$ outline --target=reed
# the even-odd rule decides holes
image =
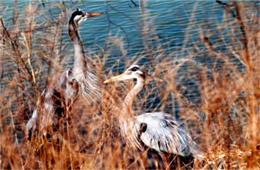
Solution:
[[[217,0],[216,2],[224,9],[223,20],[217,24],[213,32],[207,28],[212,27],[211,22],[205,19],[199,26],[198,39],[193,39],[190,35],[192,28],[187,29],[186,36],[182,49],[169,53],[158,40],[153,45],[148,37],[152,36],[153,40],[159,39],[154,33],[151,21],[146,19],[145,2],[139,4],[142,21],[139,28],[144,42],[145,51],[139,55],[131,58],[127,56],[127,50],[122,46],[124,42],[122,38],[110,36],[107,40],[107,45],[98,52],[87,52],[96,57],[92,61],[96,67],[98,76],[104,79],[122,71],[118,64],[125,66],[142,61],[143,59],[148,60],[149,66],[144,67],[148,75],[145,90],[136,98],[135,107],[139,112],[156,111],[165,111],[183,120],[186,129],[204,152],[205,158],[194,162],[194,169],[258,169],[260,165],[260,139],[259,132],[260,116],[259,112],[260,100],[260,66],[259,53],[260,43],[259,14],[256,3],[249,3],[232,1],[227,4]],[[5,15],[0,17],[0,50],[0,75],[0,165],[1,169],[19,169],[23,168],[44,169],[54,168],[59,169],[127,169],[141,169],[152,161],[156,168],[160,161],[155,159],[147,159],[147,155],[124,143],[117,123],[120,110],[120,103],[133,84],[131,82],[101,86],[103,96],[101,102],[90,108],[77,106],[84,106],[84,98],[80,99],[61,119],[58,131],[52,134],[51,139],[43,138],[40,132],[30,141],[25,136],[25,126],[32,113],[41,92],[49,82],[48,77],[60,73],[73,57],[70,49],[72,43],[67,40],[67,19],[70,13],[65,3],[59,3],[50,7],[61,11],[55,21],[46,17],[46,9],[38,5],[29,4],[23,8],[25,15],[21,15],[15,0],[13,8],[12,19],[8,25],[4,20]],[[108,68],[107,63],[113,49],[118,49],[122,55],[115,63]],[[189,42],[195,42],[191,47]]]

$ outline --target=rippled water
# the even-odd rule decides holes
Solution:
[[[161,43],[166,54],[173,52],[181,57],[186,55],[180,51],[185,42],[187,50],[195,44],[199,46],[199,35],[202,28],[212,34],[212,39],[213,43],[218,41],[220,37],[214,33],[217,25],[227,18],[223,18],[224,14],[223,8],[213,0],[163,0],[148,0],[146,6],[144,15],[141,15],[141,8],[138,0],[134,0],[138,6],[136,6],[128,0],[123,0],[119,1],[113,0],[84,0],[77,3],[73,1],[44,0],[32,1],[33,4],[44,10],[46,15],[39,17],[45,17],[55,21],[62,10],[54,5],[63,2],[70,11],[80,8],[85,11],[94,12],[106,12],[103,16],[89,19],[87,22],[82,23],[81,28],[81,36],[86,49],[92,51],[98,51],[106,46],[106,39],[114,37],[121,37],[124,43],[124,47],[127,52],[125,55],[130,58],[142,54],[144,50],[144,40],[148,44],[148,48],[152,48],[154,43],[154,36],[157,36],[156,41]],[[0,13],[8,28],[10,24],[13,11],[13,1],[9,0],[5,1],[0,1],[2,11]],[[117,59],[122,59],[122,54],[118,49],[114,49],[106,62],[107,66],[113,65]],[[21,21],[24,19],[24,7],[32,2],[28,0],[19,0],[17,6],[19,10]],[[216,49],[224,53],[226,43],[219,43]],[[144,22],[149,27],[148,32],[142,32]],[[67,33],[66,26],[64,26],[65,38],[69,43]],[[71,66],[73,59],[72,59],[63,65]],[[188,42],[184,39],[188,32],[190,38]],[[190,93],[187,95],[199,96],[194,89],[194,93]],[[190,86],[195,87],[195,82],[187,82]],[[250,1],[255,4],[259,7],[258,1]],[[62,56],[64,58],[69,54],[67,53]],[[70,54],[73,55],[72,48],[71,48]],[[147,37],[142,35],[148,33]],[[207,63],[212,62],[209,59]]]
[[[81,36],[85,45],[85,48],[90,48],[95,51],[104,46],[109,32],[113,36],[122,37],[124,41],[124,46],[127,50],[130,57],[139,54],[143,49],[143,38],[141,30],[143,22],[140,13],[140,5],[138,0],[134,0],[138,6],[136,6],[128,0],[123,0],[119,1],[109,0],[105,1],[101,0],[93,0],[83,1],[76,3],[73,1],[61,1],[55,0],[51,1],[47,0],[43,0],[39,1],[32,1],[34,5],[46,10],[46,15],[41,17],[46,17],[56,21],[61,10],[57,8],[54,4],[58,4],[64,2],[65,6],[71,11],[80,8],[85,11],[98,12],[107,12],[107,15],[97,18],[92,18],[82,24],[81,29]],[[191,0],[148,0],[146,6],[147,6],[145,15],[146,21],[145,23],[148,24],[149,28],[155,29],[154,32],[150,32],[149,36],[154,35],[158,35],[158,41],[160,41],[168,51],[178,50],[183,44],[186,32],[189,32],[194,41],[189,44],[191,46],[198,41],[199,32],[202,27],[208,27],[208,23],[210,23],[210,27],[206,29],[214,31],[216,25],[221,22],[223,15],[223,8],[213,0],[197,0],[199,1]],[[11,21],[14,1],[10,0],[0,2],[2,5],[2,11],[0,14],[6,22]],[[21,1],[20,0],[16,3],[20,13],[19,17],[24,20],[24,7],[32,2],[28,0]],[[113,63],[116,58],[110,58],[109,62]],[[119,55],[115,51],[114,55]]]
[[[77,8],[80,8],[85,11],[98,12],[106,12],[109,14],[98,18],[92,18],[82,24],[81,29],[81,36],[85,45],[85,48],[90,48],[93,50],[98,50],[97,46],[103,47],[109,31],[112,35],[123,38],[126,48],[130,56],[138,53],[143,50],[142,35],[141,31],[142,27],[142,19],[140,14],[139,1],[135,0],[138,6],[134,6],[129,0],[113,1],[91,0],[89,1],[84,1],[77,3],[73,3],[73,1],[64,1],[65,4],[71,11]],[[190,28],[193,28],[190,32],[194,37],[198,36],[197,32],[202,27],[201,22],[210,20],[213,26],[221,21],[223,14],[223,9],[214,1],[197,1],[187,0],[183,1],[179,0],[151,0],[147,2],[146,14],[145,12],[146,22],[149,27],[156,30],[152,33],[158,36],[159,41],[167,47],[167,50],[177,50],[183,43],[186,31]],[[53,5],[63,1],[52,1],[44,0],[32,2],[40,8],[45,8],[47,12],[45,17],[55,20],[58,18],[58,13],[62,10],[56,9]],[[9,0],[10,1],[2,1],[2,7],[5,12],[0,13],[5,21],[10,21],[13,11],[13,1]],[[23,1],[18,1],[17,6],[20,13],[20,18],[24,17],[24,7],[32,1],[25,0]],[[109,23],[108,16],[111,21]]]

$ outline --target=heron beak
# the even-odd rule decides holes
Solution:
[[[117,81],[125,80],[128,79],[129,75],[127,73],[123,73],[119,75],[111,78],[104,81],[105,84]]]
[[[93,17],[100,16],[104,14],[102,13],[87,13],[87,16],[88,18]]]

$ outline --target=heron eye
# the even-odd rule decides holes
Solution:
[[[136,67],[134,67],[129,70],[134,71],[140,70],[140,68],[135,66]]]

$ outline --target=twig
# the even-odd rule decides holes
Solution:
[[[231,9],[231,5],[230,5],[219,0],[217,0],[215,1],[219,4],[228,12],[235,18],[236,18],[236,13]]]
[[[31,77],[31,75],[29,69],[22,58],[17,56],[21,56],[20,50],[19,50],[17,42],[12,39],[10,35],[3,22],[2,18],[0,18],[0,22],[3,28],[3,37],[7,37],[9,40],[12,46],[12,48],[16,55],[15,55],[17,62],[20,61],[21,61],[25,69]],[[21,72],[21,71],[19,67],[17,65],[17,70],[20,76]],[[32,80],[32,77],[31,78]]]
[[[129,1],[135,6],[133,7],[138,7],[139,5],[132,0]]]
[[[252,70],[252,67],[250,61],[250,55],[248,45],[249,40],[248,42],[247,28],[245,24],[242,19],[240,11],[239,6],[236,2],[233,3],[234,9],[234,10],[231,9],[231,5],[230,5],[219,0],[216,0],[216,2],[222,6],[227,12],[231,14],[233,18],[235,18],[238,23],[239,27],[240,25],[240,30],[243,36],[243,40],[241,37],[240,41],[244,44],[245,56],[245,60],[247,64],[248,69],[251,70]]]
[[[114,26],[119,27],[120,31],[121,29],[125,35],[128,46],[126,47],[129,48],[130,47],[130,43],[127,33],[124,28],[117,24],[113,22],[110,18],[109,12],[108,11],[108,7],[112,7],[111,6],[106,0],[105,3],[107,5],[106,10],[107,17],[109,25],[108,26],[108,31],[107,35],[109,36],[111,25],[109,24],[116,25]],[[105,48],[107,48],[107,45],[105,45]],[[108,37],[107,38],[108,40]]]

